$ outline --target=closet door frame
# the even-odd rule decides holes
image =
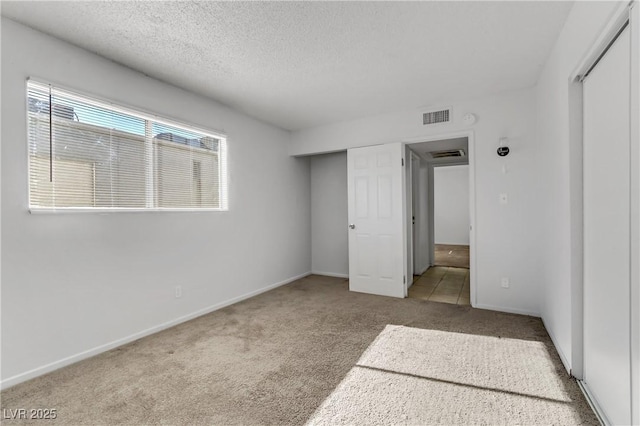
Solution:
[[[569,105],[569,141],[571,252],[571,343],[570,374],[579,380],[579,385],[584,377],[584,282],[583,183],[583,93],[582,77],[604,52],[626,21],[629,21],[631,44],[631,60],[630,139],[630,273],[630,348],[631,424],[640,424],[640,171],[640,6],[637,0],[620,3],[597,38],[570,75],[568,79]],[[601,415],[597,402],[590,400],[594,409]]]

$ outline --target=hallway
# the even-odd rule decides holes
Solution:
[[[408,292],[408,297],[418,299],[444,303],[463,305],[470,305],[470,292],[469,269],[464,268],[437,266],[431,266],[422,276],[414,276],[414,281]]]
[[[434,266],[443,266],[461,268],[469,268],[470,263],[469,246],[467,245],[457,245],[435,244],[434,247]]]

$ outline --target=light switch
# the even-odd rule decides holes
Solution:
[[[505,193],[501,193],[499,196],[499,200],[500,204],[508,204],[508,195]]]

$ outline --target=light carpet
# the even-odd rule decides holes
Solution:
[[[412,328],[388,325],[366,351],[344,380],[309,420],[308,425],[376,425],[477,424],[580,424],[584,421],[572,406],[572,399],[565,384],[558,375],[554,362],[541,342]]]
[[[0,393],[1,409],[54,408],[58,415],[56,421],[33,421],[39,425],[105,425],[120,424],[145,425],[303,425],[347,376],[369,374],[384,382],[393,376],[362,368],[353,369],[365,351],[389,323],[430,331],[427,342],[416,347],[415,351],[428,353],[418,348],[428,347],[430,352],[442,349],[438,379],[484,384],[507,389],[562,400],[559,393],[547,393],[544,387],[532,387],[530,376],[535,375],[546,353],[555,371],[555,379],[570,401],[552,413],[574,412],[574,416],[558,417],[557,423],[572,418],[578,423],[597,424],[597,420],[573,379],[566,373],[540,319],[536,318],[413,299],[400,299],[349,292],[347,279],[310,276],[303,279],[13,387]],[[406,376],[413,381],[398,383],[397,407],[404,403],[419,411],[418,401],[426,391],[431,397],[421,408],[430,416],[434,415],[430,404],[437,406],[441,417],[432,416],[433,423],[466,423],[465,406],[480,407],[467,398],[461,407],[456,399],[468,394],[442,382]],[[508,405],[518,403],[509,393],[487,392],[481,398],[494,413],[494,423],[514,423],[519,417],[512,416]],[[430,377],[436,375],[425,362],[419,369],[408,363],[406,370]],[[481,382],[484,370],[474,371],[484,363],[493,364],[493,381]],[[520,372],[497,382],[497,376],[507,366],[521,365]],[[383,419],[397,423],[419,417],[403,418],[404,412],[395,411]],[[370,366],[389,366],[391,362],[384,356],[374,363],[369,355],[362,359]],[[362,401],[375,401],[380,390],[373,388],[360,396]],[[475,337],[478,344],[456,343],[455,339]],[[476,367],[469,369],[460,362],[462,358],[471,360]],[[551,417],[529,416],[538,424]],[[500,346],[505,339],[514,339],[513,345]],[[356,424],[372,419],[365,414],[362,420],[353,418]],[[494,350],[499,355],[500,365],[491,354]],[[211,286],[223,286],[228,284],[212,281]],[[403,363],[392,366],[397,370],[404,367]],[[538,410],[532,403],[528,408]],[[387,356],[398,356],[395,351]],[[1,424],[14,424],[8,420]]]

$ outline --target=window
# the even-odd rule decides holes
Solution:
[[[27,101],[29,161],[29,206],[31,210],[47,209],[115,209],[119,210],[206,209],[226,210],[227,206],[226,187],[226,138],[222,135],[204,131],[115,105],[83,96],[45,84],[29,80],[27,84]]]

